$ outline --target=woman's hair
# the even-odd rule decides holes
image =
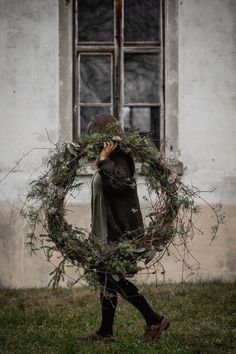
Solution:
[[[117,130],[115,127],[115,132],[119,133],[122,132],[122,129],[118,121],[115,117],[110,114],[106,113],[103,113],[96,116],[92,119],[88,125],[87,129],[88,133],[92,133],[96,132],[101,133],[106,133],[109,124],[110,125],[116,125],[117,123]]]

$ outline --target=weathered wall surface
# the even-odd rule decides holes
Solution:
[[[1,116],[0,123],[0,149],[1,153],[0,166],[0,179],[2,179],[21,157],[32,149],[37,148],[27,155],[8,178],[0,183],[0,201],[1,205],[0,228],[0,286],[15,287],[45,285],[49,267],[44,260],[39,261],[28,256],[24,246],[24,236],[26,229],[23,221],[19,219],[19,207],[24,199],[27,182],[34,170],[42,165],[47,148],[51,146],[47,133],[52,141],[58,141],[58,126],[59,94],[58,7],[57,0],[0,0],[0,46],[1,50],[0,63],[0,112]]]
[[[190,259],[188,260],[198,268],[194,273],[185,268],[184,279],[198,279],[202,277],[219,277],[232,281],[236,273],[234,258],[235,251],[236,211],[236,146],[235,142],[236,74],[235,54],[236,50],[236,5],[234,0],[182,0],[178,2],[179,59],[179,86],[178,90],[179,120],[179,149],[178,156],[184,167],[184,180],[204,190],[216,188],[214,193],[206,194],[207,200],[214,202],[222,201],[225,205],[227,223],[222,228],[215,242],[210,246],[210,226],[213,222],[210,210],[204,207],[198,225],[204,231],[204,235],[196,235],[193,241],[192,254],[200,263]],[[1,156],[0,167],[0,179],[4,177],[20,158],[32,148],[38,147],[25,157],[16,168],[0,185],[0,287],[21,287],[46,286],[49,280],[49,272],[54,268],[46,262],[44,255],[30,257],[24,245],[27,226],[19,216],[19,211],[26,192],[27,181],[39,173],[38,167],[42,165],[47,152],[46,148],[51,146],[47,133],[52,141],[58,141],[63,125],[59,118],[59,90],[63,82],[59,82],[60,73],[59,69],[59,9],[57,0],[1,0],[0,17],[0,46],[1,50],[0,65],[0,110],[1,114],[0,145]],[[89,205],[90,199],[89,178],[79,198],[75,198],[70,218],[73,223],[88,227],[90,223],[90,214]],[[171,249],[171,256],[162,260],[166,271],[164,279],[178,281],[182,279],[182,265],[176,257],[175,249]],[[146,191],[140,183],[139,194],[141,200]],[[139,277],[139,281],[153,281],[156,277],[146,279],[144,275]],[[156,279],[162,279],[160,272]]]
[[[235,113],[236,109],[236,63],[235,59],[236,47],[236,2],[232,0],[227,0],[223,2],[219,0],[184,0],[179,2],[179,14],[178,27],[179,49],[179,157],[185,166],[184,180],[202,190],[208,190],[217,189],[212,193],[205,193],[207,201],[216,202],[222,201],[226,212],[226,222],[219,235],[217,240],[210,248],[202,238],[196,238],[194,242],[193,253],[201,262],[201,270],[194,273],[203,276],[221,276],[225,279],[235,280],[236,272],[236,263],[235,259],[236,247],[235,235],[236,195],[236,145],[235,141],[236,131]],[[203,211],[200,222],[205,230],[207,223],[210,224],[212,219]]]
[[[58,140],[58,98],[59,94],[58,37],[58,6],[56,0],[47,1],[27,0],[1,0],[0,19],[0,46],[1,50],[0,63],[0,103],[1,121],[0,138],[1,160],[0,171],[2,176],[8,172],[23,155],[33,148],[38,148],[20,163],[14,174],[10,176],[3,189],[7,199],[13,200],[17,199],[20,187],[24,188],[25,182],[34,169],[42,165],[42,157],[46,154],[44,149],[52,145],[48,139],[47,132],[53,142]]]
[[[186,168],[184,175],[187,181],[194,184],[201,189],[210,189],[217,188],[216,192],[207,197],[216,201],[220,199],[225,203],[236,203],[236,146],[235,142],[236,130],[235,116],[236,108],[236,63],[235,59],[236,47],[236,2],[232,0],[221,1],[217,0],[184,0],[179,2],[179,135],[180,158]]]
[[[204,194],[207,200],[213,202],[223,201],[226,217],[226,223],[222,229],[216,241],[209,247],[207,243],[207,225],[211,225],[212,219],[204,208],[200,222],[205,232],[205,237],[196,237],[194,241],[193,253],[200,262],[202,268],[193,276],[219,276],[229,280],[235,280],[236,272],[235,255],[236,251],[235,232],[236,223],[235,219],[236,211],[236,147],[235,139],[236,133],[235,113],[236,109],[236,63],[235,59],[236,47],[236,2],[232,0],[227,0],[223,2],[219,0],[184,0],[179,2],[178,12],[179,64],[179,118],[179,157],[184,165],[184,180],[188,183],[197,187],[202,190],[211,190],[216,188],[215,192]],[[177,272],[177,278],[181,275]]]

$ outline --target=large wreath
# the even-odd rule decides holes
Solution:
[[[117,281],[121,275],[130,276],[136,274],[139,270],[158,262],[168,250],[170,244],[177,240],[178,245],[186,243],[187,238],[192,238],[194,229],[192,215],[200,210],[194,199],[199,196],[199,191],[191,189],[184,185],[176,174],[171,169],[167,160],[152,142],[135,131],[131,133],[114,134],[114,130],[110,129],[106,134],[95,133],[80,137],[77,141],[58,145],[50,152],[46,171],[37,179],[32,182],[27,198],[30,204],[27,208],[25,214],[29,222],[30,228],[27,244],[33,252],[40,249],[44,250],[49,261],[54,253],[59,251],[62,258],[56,268],[51,274],[53,285],[56,286],[65,273],[65,265],[69,262],[79,269],[83,268],[83,273],[89,281],[94,280],[97,271],[109,272]],[[66,220],[68,197],[74,190],[79,190],[83,183],[81,173],[86,165],[97,157],[103,142],[111,140],[118,142],[121,148],[134,157],[135,161],[141,163],[141,172],[145,179],[150,196],[146,203],[148,210],[145,219],[145,226],[143,234],[131,237],[126,232],[119,241],[109,244],[105,244],[94,238],[89,237],[89,231],[70,224]],[[42,224],[44,231],[39,233],[37,225]],[[213,230],[216,234],[217,227]]]

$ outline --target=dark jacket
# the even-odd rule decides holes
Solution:
[[[98,164],[98,171],[102,178],[103,191],[107,216],[108,237],[108,241],[115,241],[119,240],[121,236],[130,231],[130,236],[127,235],[128,238],[132,237],[136,234],[141,234],[143,231],[143,222],[137,192],[136,182],[134,178],[135,166],[133,158],[128,154],[120,149],[117,149],[108,159],[100,161]]]

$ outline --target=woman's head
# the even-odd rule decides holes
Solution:
[[[115,127],[114,132],[118,133],[122,132],[122,129],[118,121],[115,117],[110,114],[106,113],[103,113],[96,116],[92,119],[88,125],[87,129],[88,133],[95,133],[93,132],[102,133],[106,133],[109,125],[117,125],[117,130]]]

